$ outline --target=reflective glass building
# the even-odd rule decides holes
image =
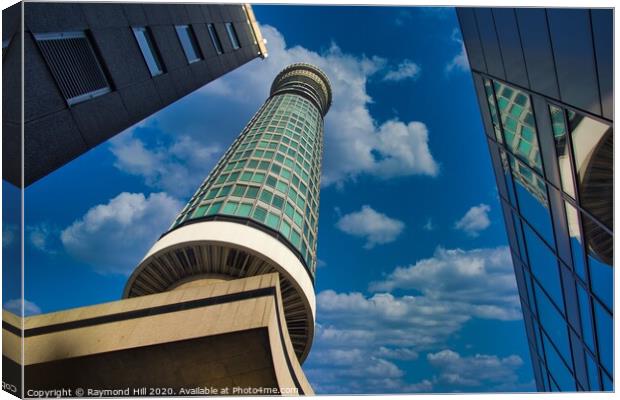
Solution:
[[[504,215],[524,317],[537,387],[542,391],[613,391],[613,11],[609,9],[560,9],[460,8],[457,12],[478,98]]]

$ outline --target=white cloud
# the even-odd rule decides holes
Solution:
[[[57,241],[58,233],[57,229],[52,228],[48,223],[43,222],[36,225],[26,227],[26,237],[31,245],[39,251],[51,254],[58,253],[52,241]]]
[[[415,360],[419,357],[419,353],[409,348],[390,348],[381,346],[376,353],[377,356],[390,359],[401,360]]]
[[[158,189],[162,189],[174,195],[183,196],[193,191],[206,176],[215,163],[216,157],[221,151],[220,146],[216,144],[202,145],[203,141],[198,141],[187,135],[175,136],[172,143],[158,145],[151,149],[137,135],[147,127],[157,129],[156,121],[152,120],[151,122],[133,128],[117,136],[110,141],[110,149],[116,158],[114,164],[116,168],[133,175],[141,176],[148,186]]]
[[[429,217],[426,222],[423,226],[422,228],[427,231],[432,231],[436,229],[436,225],[432,222],[432,218]]]
[[[431,353],[427,354],[427,360],[431,365],[439,370],[439,374],[436,378],[436,381],[448,386],[467,387],[481,387],[477,389],[493,390],[491,385],[495,384],[498,385],[515,384],[519,381],[517,370],[523,365],[523,361],[518,355],[512,355],[501,358],[495,355],[490,355],[476,354],[473,356],[463,357],[458,353],[449,349],[445,349],[436,353]]]
[[[455,228],[463,231],[472,237],[477,237],[480,231],[484,230],[489,227],[491,223],[488,214],[490,211],[490,206],[486,204],[478,204],[480,205],[471,207],[462,218],[455,223]]]
[[[371,295],[358,292],[342,293],[326,289],[317,295],[317,313],[319,317],[313,349],[305,366],[312,383],[319,382],[318,393],[363,393],[418,392],[434,390],[438,384],[445,385],[445,381],[429,378],[411,383],[398,363],[415,361],[421,352],[435,351],[444,348],[451,337],[459,332],[465,323],[473,318],[501,320],[518,320],[522,317],[508,247],[494,249],[450,250],[438,248],[432,258],[420,260],[410,267],[394,269],[383,281],[371,284]],[[368,362],[384,374],[375,374],[372,379],[360,381],[352,378],[363,374]],[[397,289],[406,292],[402,296],[389,292]],[[358,360],[369,360],[366,364]],[[452,387],[458,389],[455,381]]]
[[[5,310],[9,311],[14,314],[21,315],[22,311],[22,303],[23,307],[24,316],[28,316],[42,313],[40,307],[34,303],[27,300],[17,299],[13,299],[6,302],[3,307]]]
[[[202,88],[196,96],[190,96],[172,105],[154,117],[163,131],[189,135],[198,141],[206,140],[226,148],[233,140],[268,96],[272,80],[282,68],[292,63],[305,62],[316,65],[325,71],[329,77],[333,91],[333,104],[325,120],[325,148],[322,185],[341,184],[362,175],[369,175],[384,179],[400,176],[422,175],[435,176],[439,173],[439,166],[430,152],[428,129],[423,122],[394,120],[378,123],[371,115],[368,107],[373,101],[367,91],[367,80],[374,78],[381,79],[387,65],[386,60],[379,57],[359,57],[344,53],[335,43],[320,54],[300,46],[289,47],[278,30],[270,26],[262,26],[261,30],[269,44],[269,57],[264,60],[255,60],[231,72]],[[235,116],[228,119],[222,116]]]
[[[99,273],[126,274],[131,273],[150,246],[166,230],[182,207],[182,203],[164,193],[153,193],[146,197],[141,193],[131,193],[123,192],[112,199],[106,204],[101,204],[93,207],[81,218],[75,221],[61,233],[61,240],[67,252],[74,258],[91,266]]]
[[[384,280],[371,283],[370,288],[374,291],[390,291],[396,289],[412,289],[420,292],[430,299],[468,304],[471,314],[476,317],[509,320],[519,319],[521,314],[509,247],[487,248],[468,250],[455,249],[447,250],[439,247],[431,258],[421,260],[407,267],[397,267]]]
[[[459,71],[466,72],[470,69],[465,47],[463,40],[458,29],[455,29],[452,34],[452,40],[460,45],[460,51],[454,57],[446,66],[446,72],[450,73],[454,71]]]
[[[2,248],[6,248],[12,245],[15,241],[16,237],[19,233],[19,229],[16,225],[7,223],[3,223],[2,228]]]
[[[397,82],[408,79],[417,79],[420,73],[420,69],[419,65],[409,60],[404,60],[394,69],[386,72],[383,78],[384,81],[388,81]]]
[[[360,211],[350,213],[345,215],[340,218],[336,225],[340,230],[351,235],[365,238],[366,242],[364,248],[369,249],[379,244],[384,244],[392,242],[399,236],[405,227],[404,223],[398,220],[391,218],[384,214],[378,212],[367,205],[363,205]]]

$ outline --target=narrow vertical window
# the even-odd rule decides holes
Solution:
[[[240,48],[240,46],[237,34],[233,24],[229,22],[225,24],[228,35],[233,48],[235,50]]]
[[[215,28],[214,24],[210,23],[209,25],[208,23],[208,29],[211,40],[216,51],[218,55],[222,54],[223,50],[221,42],[218,34]]]
[[[150,72],[153,77],[164,73],[163,63],[160,57],[151,34],[147,28],[143,27],[133,27],[132,29],[145,61]]]
[[[198,46],[196,38],[193,31],[189,25],[177,25],[175,27],[177,34],[186,56],[188,63],[192,64],[191,63],[199,61],[202,57]]]
[[[2,42],[2,55],[4,59],[4,57],[6,52],[9,46],[12,39],[12,37],[5,39]]]

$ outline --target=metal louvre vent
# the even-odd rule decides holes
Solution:
[[[75,104],[109,92],[111,91],[110,86],[87,36],[84,32],[64,32],[56,33],[34,34],[35,38],[42,53],[62,93],[69,105]]]

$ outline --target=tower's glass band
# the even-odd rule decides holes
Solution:
[[[293,64],[282,71],[274,80],[269,98],[244,129],[193,196],[172,225],[171,229],[194,221],[224,217],[231,221],[242,222],[250,220],[253,225],[269,231],[293,250],[304,263],[313,280],[315,273],[321,163],[323,148],[323,118],[331,104],[331,91],[329,82],[325,74],[316,67],[306,64]]]

